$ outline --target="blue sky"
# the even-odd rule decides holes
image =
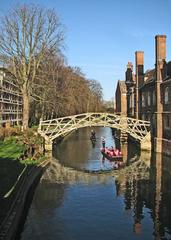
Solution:
[[[1,7],[0,14],[8,13],[8,10],[17,3],[34,3],[46,7],[55,9],[66,29],[66,35],[65,42],[66,46],[65,55],[67,57],[68,65],[80,67],[88,79],[96,79],[101,83],[105,100],[109,100],[114,97],[116,86],[118,79],[124,80],[127,61],[131,61],[135,66],[135,51],[139,50],[144,51],[145,70],[154,67],[154,60],[155,52],[154,37],[158,34],[167,34],[167,61],[171,60],[171,0],[85,0],[26,0],[1,0]]]

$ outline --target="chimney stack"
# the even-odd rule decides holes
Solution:
[[[155,56],[156,72],[156,81],[158,82],[162,82],[166,75],[166,35],[156,35],[155,38]]]
[[[126,82],[132,82],[133,80],[132,71],[133,73],[133,66],[132,62],[128,62],[127,67],[127,69],[125,75]]]
[[[135,52],[135,56],[136,72],[136,84],[138,85],[138,89],[144,82],[144,52],[142,51],[137,51]]]
[[[165,61],[166,59],[166,35],[156,35],[155,38],[155,53],[156,59],[156,63],[157,65],[158,61]]]
[[[144,81],[144,52],[142,51],[137,51],[135,52],[135,56],[136,72],[136,97],[135,112],[135,116],[138,120],[139,116],[139,87],[141,87],[143,85]]]
[[[155,143],[157,151],[160,152],[161,152],[162,148],[162,142],[161,140],[163,136],[162,134],[163,124],[163,107],[161,99],[161,83],[163,80],[165,76],[166,56],[166,35],[156,35],[155,38],[155,56],[156,60],[155,65],[156,79],[155,89],[156,97],[155,122],[155,130],[156,128],[155,135],[155,139],[156,143]]]
[[[128,60],[127,68],[128,70],[128,68],[133,70],[133,66],[132,62],[129,62]]]

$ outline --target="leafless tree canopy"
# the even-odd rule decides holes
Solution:
[[[11,13],[4,17],[1,22],[0,37],[0,58],[4,65],[9,68],[15,77],[20,87],[23,94],[23,124],[26,129],[28,125],[29,113],[29,100],[32,88],[32,85],[35,79],[36,75],[41,63],[42,62],[47,51],[48,50],[57,52],[60,48],[60,45],[63,39],[63,33],[62,29],[61,24],[57,15],[53,10],[48,10],[35,6],[29,6],[25,5],[16,8],[11,11]]]
[[[0,60],[11,72],[14,75],[23,95],[23,124],[24,128],[28,128],[29,118],[31,122],[38,122],[40,117],[47,118],[57,117],[91,111],[99,111],[102,107],[102,89],[100,84],[95,80],[88,80],[82,72],[80,68],[67,66],[65,62],[65,58],[62,53],[61,49],[64,41],[64,28],[54,10],[43,9],[43,8],[33,5],[29,6],[25,5],[14,8],[6,17],[5,15],[0,23]]]
[[[53,10],[46,10],[36,6],[28,6],[24,5],[13,10],[9,15],[4,17],[1,23],[0,38],[0,57],[4,64],[11,68],[12,73],[13,73],[18,81],[19,85],[22,87],[24,82],[28,86],[28,81],[33,82],[37,71],[47,49],[55,51],[59,50],[60,45],[63,40],[63,30],[60,23],[59,19],[56,14]]]

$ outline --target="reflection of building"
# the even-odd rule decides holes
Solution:
[[[127,213],[131,213],[134,219],[133,224],[133,231],[137,234],[139,234],[143,232],[142,228],[141,227],[141,222],[144,216],[143,215],[143,211],[144,203],[149,200],[148,199],[149,189],[148,187],[149,181],[144,179],[138,179],[138,178],[133,172],[130,174],[125,173],[122,177],[123,178],[119,178],[116,183],[117,189],[117,194],[122,195],[120,194],[124,195],[125,203],[125,212]]]
[[[170,204],[171,196],[171,176],[170,171],[171,173],[171,167],[170,162],[170,158],[166,156],[164,156],[159,153],[157,154],[153,154],[152,160],[151,163],[151,176],[150,178],[152,183],[154,181],[155,184],[152,185],[151,190],[151,194],[150,199],[152,207],[152,213],[151,215],[153,219],[154,227],[154,233],[155,239],[167,239],[167,234],[171,235],[171,224],[170,220],[171,216]]]
[[[123,158],[123,160],[126,164],[128,157],[128,144],[123,142],[121,142],[120,145],[120,151],[122,152]]]
[[[148,222],[149,215],[153,221],[153,233],[154,239],[170,239],[171,233],[171,210],[170,206],[171,196],[171,167],[170,158],[167,156],[163,156],[160,154],[155,154],[153,153],[151,157],[151,167],[147,178],[147,175],[140,177],[137,171],[127,172],[118,177],[116,181],[117,191],[118,196],[124,196],[125,202],[125,211],[131,213],[134,219],[133,230],[136,234],[145,234],[141,226],[143,218],[147,218]]]
[[[20,91],[14,81],[14,78],[6,69],[2,68],[0,70],[0,124],[2,125],[8,123],[13,124],[17,124],[21,123],[22,119],[22,96]]]
[[[119,98],[118,96],[121,91],[117,90],[122,88],[120,86],[120,80],[118,83],[116,91],[116,106],[119,106],[117,110],[121,114],[125,114],[125,111],[127,111],[127,116],[141,119],[151,121],[152,144],[153,148],[156,152],[164,152],[169,155],[171,155],[171,61],[167,63],[166,60],[166,35],[157,35],[155,38],[155,69],[147,70],[144,74],[144,52],[138,51],[135,53],[136,73],[134,78],[132,63],[128,62],[126,73],[126,77],[125,81],[127,98],[125,103],[125,99],[122,97],[121,93]],[[122,104],[123,105],[127,106],[127,110],[121,108]],[[124,85],[123,80],[121,85]]]

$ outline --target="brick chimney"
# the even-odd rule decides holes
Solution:
[[[143,85],[144,81],[144,52],[142,51],[136,51],[135,54],[136,73],[136,92],[135,90],[136,95],[135,112],[135,116],[138,120],[139,116],[139,87],[141,87]]]
[[[155,48],[156,64],[158,60],[166,60],[166,35],[156,35],[155,38]]]
[[[132,82],[133,80],[132,71],[133,73],[133,66],[132,62],[128,62],[127,67],[127,69],[125,73],[125,78],[126,82]]]
[[[158,152],[162,152],[162,147],[163,129],[163,116],[162,114],[163,110],[163,106],[161,100],[161,83],[163,80],[165,76],[166,67],[165,69],[166,63],[166,35],[156,35],[155,38],[155,63],[156,83],[155,87],[156,97],[156,103],[155,116],[156,114],[155,121],[156,121],[155,126],[155,150]]]
[[[165,71],[166,71],[165,67],[166,63],[166,35],[156,35],[155,38],[155,56],[156,72],[156,81],[157,81],[161,82],[164,78],[166,73]]]
[[[138,85],[138,87],[142,86],[142,85],[144,82],[144,52],[142,51],[137,51],[135,52],[135,56],[136,72],[136,81]]]

